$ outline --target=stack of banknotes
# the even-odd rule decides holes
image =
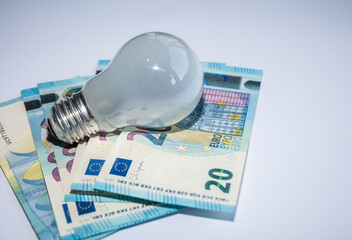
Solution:
[[[160,129],[152,129],[137,127],[128,127],[110,132],[103,132],[75,145],[64,144],[49,136],[47,132],[47,121],[50,110],[54,103],[66,98],[79,91],[91,76],[41,83],[34,88],[22,90],[20,97],[0,104],[0,165],[39,239],[99,239],[122,229],[155,219],[175,214],[182,208],[192,208],[233,213],[235,211],[251,135],[262,75],[262,70],[233,67],[220,63],[203,62],[204,78],[203,96],[198,106],[187,118],[173,126]],[[97,74],[108,65],[109,60],[99,60]]]

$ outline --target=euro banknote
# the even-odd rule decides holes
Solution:
[[[251,135],[262,75],[262,71],[258,70],[226,66],[225,64],[209,63],[202,63],[204,71],[204,85],[202,99],[194,111],[185,119],[174,126],[162,129],[126,128],[120,135],[108,157],[94,186],[95,189],[164,203],[209,210],[231,212],[235,211],[237,201]]]
[[[74,226],[74,232],[79,237],[88,237],[94,234],[103,233],[143,222],[175,212],[178,208],[169,208],[162,206],[157,206],[161,204],[148,203],[142,204],[133,202],[130,200],[122,203],[116,204],[111,203],[107,204],[101,203],[87,202],[65,203],[66,210],[70,212],[70,218]],[[81,87],[80,83],[84,83],[87,79],[78,77],[73,79],[51,82],[37,85],[42,88],[41,95],[41,99],[46,99],[46,96],[51,96],[50,99],[55,99],[55,95],[67,97],[66,92],[70,94]],[[66,169],[68,162],[62,152],[71,148],[71,146],[61,146],[61,143],[54,141],[53,144],[55,155],[58,151],[60,158],[56,157],[56,162],[65,161]],[[49,117],[49,111],[53,103],[43,104],[44,116]],[[65,180],[62,176],[60,178],[62,186],[67,185]],[[101,133],[100,139],[105,135],[105,140],[111,133]],[[70,171],[64,171],[67,178],[70,177]],[[73,151],[71,156],[75,155]]]
[[[38,158],[27,118],[24,104],[21,98],[17,98],[0,104],[0,130],[2,138],[0,141],[0,164],[3,171],[19,201],[39,239],[43,240],[50,239],[59,239],[59,235],[56,223],[44,181],[42,172]]]
[[[5,117],[0,117],[8,140],[6,148],[1,147],[1,149],[6,151],[5,156],[0,157],[1,166],[10,183],[13,188],[39,239],[60,239],[57,225],[44,181],[41,167],[28,122],[26,112],[26,108],[36,107],[36,102],[31,102],[25,106],[21,98],[19,98],[3,104],[4,108],[0,108],[3,112]],[[99,239],[112,233],[104,233],[88,239]],[[63,236],[63,239],[79,239],[75,237]]]

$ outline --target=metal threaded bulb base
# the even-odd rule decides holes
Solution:
[[[50,116],[48,120],[48,129],[49,133],[53,135],[60,140],[68,143],[72,143],[77,142],[93,134],[100,132],[101,130],[91,114],[88,109],[83,96],[81,92],[72,95],[72,97],[54,104],[50,111]]]

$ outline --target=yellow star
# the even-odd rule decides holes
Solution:
[[[226,145],[224,146],[228,145],[232,145],[233,147],[233,142],[232,142],[228,140],[223,140],[222,142]]]
[[[241,114],[236,114],[234,111],[233,114],[229,116],[231,117],[232,121],[235,120],[240,120],[240,118]]]
[[[203,146],[205,147],[200,147],[204,149],[204,153],[206,151],[212,151],[212,147],[211,147],[207,145]]]
[[[221,100],[220,98],[217,103],[214,104],[217,104],[217,108],[223,107],[226,108],[225,104],[226,102]]]
[[[181,144],[177,147],[175,148],[179,149],[176,151],[186,151],[186,146],[182,146],[182,144]]]
[[[239,130],[237,127],[235,131],[231,131],[233,132],[235,136],[242,136],[243,134],[243,130]]]

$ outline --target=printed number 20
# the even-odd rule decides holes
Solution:
[[[160,134],[159,138],[154,137],[153,135],[147,132],[139,131],[132,131],[134,132],[130,132],[127,136],[127,140],[132,141],[134,140],[134,136],[137,135],[141,135],[147,138],[155,145],[163,146],[162,145],[163,143],[166,138],[167,134],[161,133],[163,134]]]
[[[208,172],[209,176],[215,179],[222,180],[229,180],[233,177],[233,173],[230,171],[222,169],[215,168],[213,169],[212,169]],[[219,189],[225,193],[229,193],[230,188],[231,184],[230,183],[226,183],[225,187],[218,182],[213,180],[210,181],[206,182],[205,187],[206,190],[210,190],[210,186],[213,185],[214,185],[219,188]]]

